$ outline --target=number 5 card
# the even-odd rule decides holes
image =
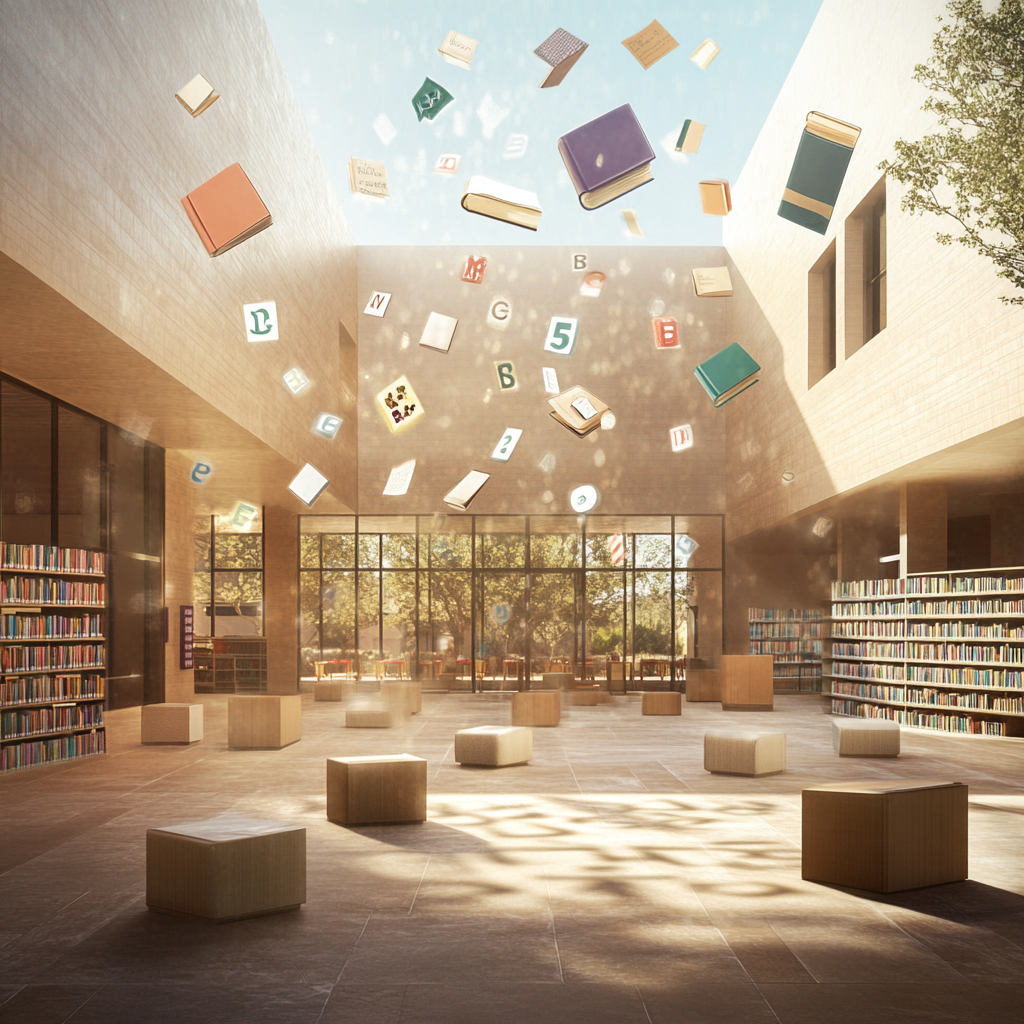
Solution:
[[[491,459],[497,461],[504,462],[508,461],[516,446],[518,441],[522,435],[523,430],[515,428],[506,428],[501,437],[498,444],[492,453]]]
[[[544,351],[565,355],[571,355],[576,341],[578,326],[578,318],[556,316],[551,319],[544,347]]]

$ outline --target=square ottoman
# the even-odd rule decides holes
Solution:
[[[890,893],[967,879],[968,869],[968,786],[958,782],[890,779],[827,784],[802,790],[802,879],[883,893]]]
[[[402,703],[406,706],[410,715],[420,713],[422,706],[422,683],[417,680],[382,680],[380,684],[380,693],[385,699]]]
[[[551,672],[542,674],[541,683],[541,689],[562,689],[574,686],[576,680],[574,674],[570,672]]]
[[[513,726],[555,727],[559,725],[561,706],[561,693],[555,690],[532,690],[525,692],[517,692],[512,695],[511,710]]]
[[[306,901],[306,828],[276,821],[227,816],[146,830],[146,901],[148,910],[212,922],[224,922],[295,909]]]
[[[501,767],[527,763],[532,756],[532,729],[528,727],[508,726],[482,726],[458,731],[455,735],[454,758],[456,762],[466,765]]]
[[[185,745],[201,741],[203,737],[203,704],[169,703],[142,705],[141,714],[141,743],[146,744],[180,744]]]
[[[608,699],[604,691],[598,686],[572,688],[568,692],[569,703],[574,706],[596,706],[603,703]]]
[[[900,727],[896,722],[883,719],[833,718],[832,723],[833,750],[840,756],[885,757],[897,757],[900,752]]]
[[[756,732],[727,729],[710,731],[704,736],[704,766],[706,771],[713,773],[730,774],[756,777],[784,772],[786,768],[786,734],[778,732]]]
[[[343,825],[422,822],[426,820],[427,761],[408,754],[384,755],[328,758],[326,763],[327,819]]]
[[[228,699],[228,744],[230,749],[279,749],[301,740],[301,697],[297,695],[262,695],[258,696],[235,696]]]
[[[390,701],[385,698],[372,701],[361,701],[350,704],[346,711],[346,728],[389,728],[407,723],[410,718],[407,704],[401,701]]]
[[[339,680],[318,680],[314,686],[314,700],[318,702],[342,702],[345,698],[345,681]]]
[[[681,715],[682,701],[682,694],[676,691],[644,691],[641,696],[641,709],[642,715]]]
[[[686,698],[687,702],[717,702],[721,700],[720,674],[718,670],[698,669],[688,669],[685,674]]]

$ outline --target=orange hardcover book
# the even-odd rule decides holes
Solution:
[[[706,214],[721,216],[727,215],[732,210],[731,193],[728,181],[722,180],[699,181],[699,188],[703,211]]]
[[[208,252],[212,256],[219,255],[272,224],[271,215],[240,165],[236,162],[182,198],[182,204]]]

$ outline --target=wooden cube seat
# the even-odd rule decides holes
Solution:
[[[585,687],[575,687],[567,691],[569,703],[574,706],[595,706],[607,702],[609,698],[603,689],[598,686],[589,686]]]
[[[519,726],[554,727],[559,725],[561,708],[561,693],[556,690],[532,690],[525,692],[517,692],[512,695],[511,710],[512,725]]]
[[[318,702],[342,702],[345,698],[345,681],[339,680],[325,680],[315,681],[314,688],[314,700]]]
[[[968,871],[968,787],[960,782],[886,779],[829,784],[807,788],[802,792],[802,879],[884,893],[896,892],[967,879]]]
[[[688,669],[685,674],[686,698],[687,702],[715,702],[721,700],[721,693],[720,674],[718,670],[698,669]]]
[[[300,826],[274,821],[227,816],[146,830],[146,901],[148,910],[214,922],[225,922],[295,909],[306,901],[306,829]]]
[[[259,695],[255,696],[232,696],[228,702],[228,744],[230,749],[279,749],[301,740],[301,697],[297,695]]]
[[[560,689],[572,687],[575,683],[575,676],[570,672],[548,672],[542,674],[541,685],[541,689]]]
[[[402,701],[390,701],[386,699],[353,701],[346,709],[346,728],[389,728],[407,723],[410,717],[407,704]]]
[[[682,701],[682,694],[676,691],[644,691],[641,696],[641,715],[681,715]]]
[[[704,769],[710,773],[730,774],[756,777],[784,772],[786,768],[786,734],[779,732],[758,732],[723,729],[706,732],[704,739]]]
[[[422,708],[422,683],[417,680],[382,680],[380,686],[381,696],[390,701],[398,701],[406,706],[410,715],[420,713]]]
[[[178,744],[185,745],[201,741],[203,737],[203,704],[161,703],[155,704],[143,705],[141,709],[141,743],[146,744]]]
[[[720,680],[720,698],[723,711],[772,711],[774,698],[774,659],[772,655],[723,655],[721,659]]]
[[[462,765],[501,767],[526,763],[532,758],[532,729],[528,727],[510,726],[480,726],[456,731],[454,745],[454,760]]]
[[[833,749],[840,756],[883,757],[897,757],[900,752],[901,733],[899,725],[895,722],[884,719],[832,718]]]
[[[328,758],[326,763],[327,819],[343,825],[408,823],[426,821],[427,764],[426,759],[404,754]]]

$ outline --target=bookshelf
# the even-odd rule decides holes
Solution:
[[[106,748],[103,715],[105,695],[106,639],[104,633],[106,594],[104,553],[89,550],[39,545],[20,545],[0,541],[0,772],[104,753]]]
[[[770,654],[774,657],[773,676],[773,688],[776,693],[821,692],[823,657],[827,618],[821,609],[775,609],[749,608],[750,655]]]
[[[1024,567],[919,574],[897,579],[833,583],[831,689],[833,714],[894,719],[902,726],[967,735],[1024,737]]]
[[[246,636],[242,637],[195,637],[193,648],[195,675],[195,693],[264,693],[267,687],[267,652],[265,637]]]

